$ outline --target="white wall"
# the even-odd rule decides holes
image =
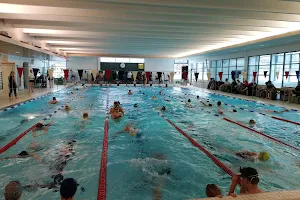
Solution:
[[[98,57],[70,57],[70,59],[71,60],[67,61],[67,69],[77,69],[90,70],[94,69],[97,70],[98,68]]]
[[[166,58],[145,58],[145,71],[154,72],[173,72],[174,70],[174,59]]]

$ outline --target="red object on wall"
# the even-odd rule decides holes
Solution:
[[[63,70],[64,72],[64,77],[66,81],[68,78],[69,73],[69,69],[65,69]]]
[[[288,80],[289,72],[290,71],[285,71],[286,80],[287,78]]]
[[[150,72],[146,72],[146,77],[149,82],[150,75]]]
[[[256,81],[257,72],[253,72],[254,81]]]
[[[221,81],[222,79],[223,72],[218,72],[218,74]]]
[[[107,81],[109,81],[111,76],[111,70],[105,70],[105,76]]]
[[[23,69],[24,68],[18,68],[20,67],[17,68],[20,79],[22,77]]]
[[[182,79],[187,80],[188,76],[188,72],[184,71],[182,73]]]

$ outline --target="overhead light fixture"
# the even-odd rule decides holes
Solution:
[[[71,41],[54,41],[50,40],[52,41],[46,41],[46,43],[51,44],[72,44],[77,43],[79,42]]]
[[[59,31],[50,29],[38,29],[28,28],[24,28],[23,31],[24,33],[28,33],[28,34],[32,33],[41,34],[55,34],[59,33]]]

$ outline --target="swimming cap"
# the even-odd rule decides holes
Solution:
[[[270,158],[270,154],[267,152],[260,152],[259,157],[258,155],[259,160],[264,161],[268,161]]]
[[[22,193],[22,186],[20,182],[18,181],[11,181],[5,188],[4,193],[5,199],[19,199],[21,197]]]
[[[60,189],[60,193],[63,198],[72,198],[75,194],[77,190],[77,182],[72,178],[67,178],[62,181]]]

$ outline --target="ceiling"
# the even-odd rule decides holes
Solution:
[[[266,0],[148,0],[55,0],[48,1],[32,0],[1,0],[0,7],[0,19],[4,19],[6,23],[13,24],[15,28],[19,28],[31,36],[39,40],[44,40],[52,46],[65,52],[70,56],[76,55],[111,56],[152,57],[181,57],[194,54],[199,54],[216,49],[249,42],[263,38],[286,33],[300,30],[300,2],[294,1]]]

